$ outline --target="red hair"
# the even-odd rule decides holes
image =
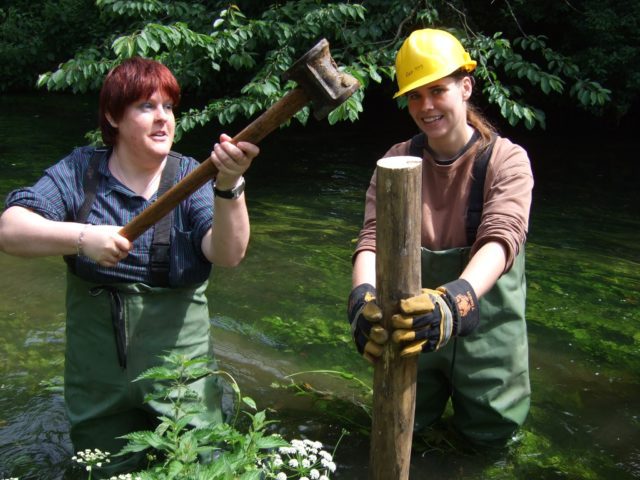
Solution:
[[[150,98],[157,90],[161,92],[172,100],[174,107],[178,105],[180,98],[180,87],[175,77],[167,67],[155,60],[133,57],[124,61],[109,72],[104,81],[99,98],[99,123],[104,144],[110,146],[116,144],[118,133],[118,129],[112,126],[108,120],[107,114],[116,122],[121,119],[127,107],[138,100]]]

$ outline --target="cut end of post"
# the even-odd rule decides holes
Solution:
[[[378,167],[388,169],[410,169],[418,166],[422,164],[422,159],[418,157],[412,156],[393,156],[387,157],[378,160],[377,165]]]

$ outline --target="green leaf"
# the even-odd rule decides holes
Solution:
[[[272,436],[262,437],[257,439],[256,444],[257,448],[262,449],[270,449],[288,446],[289,442],[285,441],[282,437],[276,436],[270,435]]]
[[[145,56],[147,55],[148,47],[148,43],[144,34],[142,34],[135,37],[135,43],[138,51],[140,55]]]
[[[378,83],[382,83],[382,78],[378,73],[374,65],[369,65],[368,73],[369,73],[370,78],[374,81]]]
[[[157,433],[149,431],[138,431],[123,436],[122,438],[129,440],[129,442],[124,448],[125,451],[130,452],[137,452],[142,451],[150,447],[160,450],[168,448],[170,444],[159,435]]]
[[[169,463],[168,468],[168,473],[170,478],[173,478],[177,476],[185,469],[185,465],[181,462],[176,460],[174,460]]]
[[[264,478],[263,476],[263,472],[260,470],[251,470],[253,471],[248,471],[243,473],[239,478],[239,480],[260,480]],[[227,478],[232,478],[230,477],[224,477]]]
[[[168,367],[158,366],[148,369],[139,375],[134,381],[149,380],[174,380],[179,378],[179,374],[175,371]]]
[[[243,403],[247,405],[254,410],[257,410],[257,407],[255,401],[251,398],[247,396],[246,396],[242,398]]]

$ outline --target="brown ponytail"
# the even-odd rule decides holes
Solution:
[[[482,145],[484,146],[489,144],[493,136],[497,134],[497,132],[495,128],[478,109],[476,106],[468,102],[467,105],[467,122],[479,132],[482,139]]]
[[[467,101],[467,122],[478,131],[481,137],[479,148],[483,149],[488,146],[492,139],[497,133],[496,129],[486,117],[482,114],[478,108],[469,101]],[[470,77],[470,78],[474,87],[475,85],[475,78],[466,71],[461,69],[450,75],[458,81],[465,77]]]

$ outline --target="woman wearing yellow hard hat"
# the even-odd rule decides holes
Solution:
[[[381,355],[380,341],[388,336],[400,344],[402,356],[420,355],[416,404],[416,429],[439,422],[449,399],[453,408],[451,425],[473,443],[481,445],[504,445],[527,418],[530,400],[528,346],[525,321],[525,291],[524,254],[533,184],[530,162],[524,149],[501,136],[469,103],[475,82],[470,74],[477,65],[456,37],[443,30],[423,29],[415,31],[405,40],[396,57],[397,96],[406,96],[409,113],[420,130],[413,138],[392,146],[385,156],[411,155],[423,158],[422,197],[422,273],[423,293],[407,302],[408,306],[394,320],[394,336],[384,334],[370,312],[375,311],[376,185],[375,171],[366,195],[364,222],[353,257],[353,289],[349,297],[348,316],[358,351],[373,362]]]

